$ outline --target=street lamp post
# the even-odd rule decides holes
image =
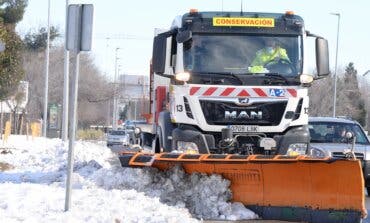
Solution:
[[[42,126],[43,128],[43,132],[42,130],[43,137],[46,137],[47,135],[47,121],[48,113],[47,115],[48,107],[48,90],[49,70],[49,54],[50,34],[50,0],[48,0],[48,10],[47,33],[47,41],[46,50],[45,54],[46,54],[45,68],[44,93],[44,103],[43,120]]]
[[[113,107],[113,114],[112,127],[115,131],[117,128],[117,119],[118,121],[117,114],[117,85],[118,67],[118,50],[121,49],[117,47],[115,50],[115,66],[114,83],[114,90]]]
[[[335,66],[334,83],[334,87],[333,104],[333,117],[337,116],[336,115],[336,98],[337,92],[336,94],[337,88],[337,67],[338,51],[339,37],[340,19],[340,13],[331,13],[331,15],[333,15],[337,16],[338,20],[337,28],[337,32],[336,49],[336,53]]]
[[[69,51],[68,51],[65,46],[64,52],[64,74],[63,93],[63,104],[62,123],[62,132],[61,137],[64,142],[68,139],[68,121],[69,97]],[[66,0],[66,25],[68,22],[68,10],[69,0]],[[66,28],[65,35],[66,36],[67,36],[67,30]],[[65,44],[66,46],[66,38],[65,39]]]
[[[369,130],[369,126],[368,124],[369,118],[369,114],[368,109],[370,108],[369,103],[370,102],[366,101],[367,108],[366,109],[366,113],[365,118],[366,116],[365,125],[366,129]],[[370,70],[367,71],[362,75],[365,76],[370,73]],[[366,86],[368,82],[366,80]],[[368,99],[370,97],[367,97],[367,98]],[[367,94],[368,95],[368,91]]]

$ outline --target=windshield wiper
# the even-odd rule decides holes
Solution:
[[[285,76],[277,73],[267,73],[263,76],[268,77],[270,77],[276,80],[281,80],[285,82],[287,84],[291,83],[290,82]]]
[[[230,77],[237,80],[238,82],[239,80],[240,85],[243,85],[244,83],[240,77],[233,73],[229,72],[194,72],[192,73],[203,75],[201,74],[211,75],[215,75],[227,77]]]
[[[270,83],[272,80],[270,79],[273,79],[279,81],[279,83],[283,83],[288,84],[291,82],[283,75],[278,73],[256,73],[251,72],[247,73],[241,73],[244,75],[251,75],[260,77],[264,77],[269,78]]]

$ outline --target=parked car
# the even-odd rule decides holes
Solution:
[[[115,145],[120,145],[127,146],[129,145],[129,141],[130,137],[129,136],[126,132],[125,130],[112,130],[108,132],[107,139],[107,146],[109,147]]]
[[[147,124],[146,120],[126,120],[124,126],[124,128],[129,137],[129,143],[132,144],[138,144],[139,142],[139,138],[136,133],[135,135],[135,130],[138,126],[139,128],[143,125],[147,125]]]
[[[345,158],[348,153],[344,152],[352,149],[352,143],[354,138],[350,139],[346,137],[346,133],[351,132],[355,138],[354,155],[355,153],[356,158],[362,160],[362,163],[365,185],[370,195],[370,142],[364,130],[358,122],[345,118],[323,117],[309,117],[309,129],[311,138],[309,151],[311,155],[319,157],[329,156],[336,158]]]

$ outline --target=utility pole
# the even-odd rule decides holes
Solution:
[[[369,119],[369,112],[368,110],[370,109],[369,102],[369,96],[368,98],[369,93],[370,92],[366,91],[367,99],[367,101],[365,102],[367,106],[366,109],[365,120],[366,118],[365,123],[365,127],[368,132],[369,130],[369,123],[368,125]],[[367,71],[362,75],[365,76],[370,73],[370,70]],[[368,85],[368,81],[366,79],[366,85]]]
[[[107,60],[108,56],[109,42],[110,38],[108,36],[106,39],[105,60],[104,58],[105,78],[108,79],[108,73],[107,71],[108,69],[107,63],[108,65]],[[111,122],[110,119],[111,121],[111,110],[110,112],[111,106],[111,100],[109,100],[111,99],[107,100],[107,110],[106,119],[107,117],[106,122],[106,126],[109,126]]]
[[[340,19],[340,13],[331,13],[331,15],[333,15],[337,16],[338,20],[337,27],[337,32],[336,49],[336,53],[335,66],[334,83],[334,87],[333,104],[333,117],[337,116],[336,115],[336,106],[337,88],[337,67],[338,51],[339,37]]]
[[[64,79],[63,98],[63,106],[62,125],[62,132],[61,137],[64,142],[68,139],[68,113],[69,105],[68,107],[69,99],[69,52],[65,46],[64,51]],[[66,0],[66,19],[65,24],[67,24],[68,14],[68,10],[69,0]],[[67,28],[65,28],[65,45],[67,44],[66,41],[67,32]]]
[[[45,69],[44,96],[44,102],[43,121],[43,129],[42,134],[43,132],[43,137],[46,137],[47,135],[47,128],[48,106],[48,89],[49,69],[49,54],[50,34],[50,0],[48,0],[48,13],[47,32],[47,37],[46,56]]]
[[[115,50],[115,66],[114,83],[114,90],[113,107],[113,115],[112,126],[113,130],[116,130],[117,128],[117,119],[118,121],[117,114],[117,106],[118,102],[117,95],[117,85],[118,67],[118,50],[121,49],[117,47]]]

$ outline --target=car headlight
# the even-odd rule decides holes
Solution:
[[[311,157],[316,158],[322,158],[326,156],[326,154],[321,149],[315,148],[311,148],[309,154]]]
[[[198,146],[193,142],[179,141],[177,141],[177,150],[180,152],[188,154],[199,154]]]
[[[307,143],[296,143],[294,144],[290,144],[287,151],[286,155],[293,156],[301,155],[305,155],[307,151],[307,145],[308,147]]]

